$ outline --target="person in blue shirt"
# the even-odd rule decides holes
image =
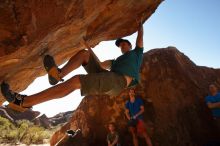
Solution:
[[[212,114],[213,117],[216,122],[217,125],[220,131],[220,93],[219,93],[217,88],[216,85],[212,84],[209,87],[209,89],[210,95],[205,98],[206,103],[209,109],[211,110]]]
[[[150,146],[152,146],[152,143],[150,137],[149,137],[146,129],[146,125],[144,121],[143,120],[144,106],[143,101],[141,98],[137,97],[135,97],[135,91],[132,87],[129,91],[129,99],[126,103],[125,106],[125,112],[126,116],[129,121],[128,123],[129,129],[132,135],[133,141],[134,146],[138,146],[138,141],[137,136],[139,135],[144,137],[147,145]]]
[[[69,60],[62,68],[58,68],[53,57],[49,55],[45,55],[43,62],[44,67],[48,74],[49,83],[52,85],[57,85],[36,94],[28,96],[19,94],[12,90],[7,82],[2,82],[1,87],[1,91],[3,96],[9,103],[9,107],[13,109],[21,112],[27,110],[33,106],[47,101],[64,97],[74,91],[80,88],[82,96],[91,95],[105,95],[116,96],[120,94],[120,92],[129,87],[137,85],[139,81],[139,72],[143,56],[143,28],[142,19],[137,21],[137,32],[136,47],[132,50],[132,44],[128,40],[124,39],[117,39],[115,43],[117,47],[121,49],[122,55],[114,60],[107,60],[101,63],[90,47],[88,43],[90,42],[88,38],[83,38],[81,43],[89,50],[84,49],[73,55]],[[58,84],[58,82],[62,81],[65,76],[80,66],[84,67],[88,74],[82,75],[76,75],[64,82]]]

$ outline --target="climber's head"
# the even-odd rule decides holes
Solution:
[[[130,101],[134,101],[135,99],[135,89],[131,88],[130,90],[129,88],[129,94],[128,92],[130,100]]]
[[[122,50],[121,51],[123,54],[131,50],[132,46],[130,42],[131,41],[125,40],[127,39],[123,39],[119,38],[121,39],[117,39],[115,43],[117,47],[118,47]]]
[[[218,90],[215,84],[211,84],[210,86],[209,84],[209,91],[212,96],[215,96],[218,92]]]
[[[113,123],[109,123],[108,126],[108,128],[110,132],[114,132],[115,130],[115,124]]]

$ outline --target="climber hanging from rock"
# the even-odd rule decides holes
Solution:
[[[103,62],[100,62],[84,39],[84,45],[89,50],[83,50],[79,51],[76,55],[72,56],[65,66],[62,69],[58,68],[52,56],[46,55],[44,59],[44,66],[48,74],[50,84],[57,86],[52,87],[41,92],[30,96],[22,95],[11,90],[9,85],[5,81],[1,85],[1,91],[3,96],[9,103],[9,107],[15,110],[20,111],[24,111],[29,108],[37,104],[45,102],[53,99],[57,99],[65,96],[77,89],[81,89],[81,96],[90,95],[106,95],[116,96],[124,89],[138,84],[139,76],[139,72],[142,60],[143,54],[143,26],[142,19],[139,23],[138,33],[136,41],[136,45],[135,49],[131,50],[132,46],[128,40],[124,39],[117,39],[115,43],[117,47],[121,48],[122,55],[115,60],[107,60]],[[57,85],[64,77],[71,72],[82,65],[88,73],[87,75],[76,75],[64,82]],[[106,70],[110,68],[110,71]]]

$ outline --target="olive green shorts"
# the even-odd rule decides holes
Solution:
[[[126,88],[127,83],[125,77],[122,75],[112,72],[102,69],[95,56],[91,55],[90,54],[90,58],[88,64],[84,65],[83,66],[85,70],[86,70],[88,74],[86,75],[80,75],[81,90],[81,94],[82,96],[91,95],[104,95],[117,96],[122,90]]]

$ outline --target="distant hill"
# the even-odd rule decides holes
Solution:
[[[4,106],[0,106],[0,116],[5,118],[11,121],[11,122],[15,122],[19,120],[27,120],[34,123],[36,125],[43,126],[41,127],[47,128],[51,128],[51,127],[66,123],[70,118],[72,115],[73,111],[71,111],[60,113],[52,117],[48,118],[45,114],[41,115],[40,112],[36,111],[34,111],[31,109],[24,112],[23,113],[12,110],[11,109]]]

